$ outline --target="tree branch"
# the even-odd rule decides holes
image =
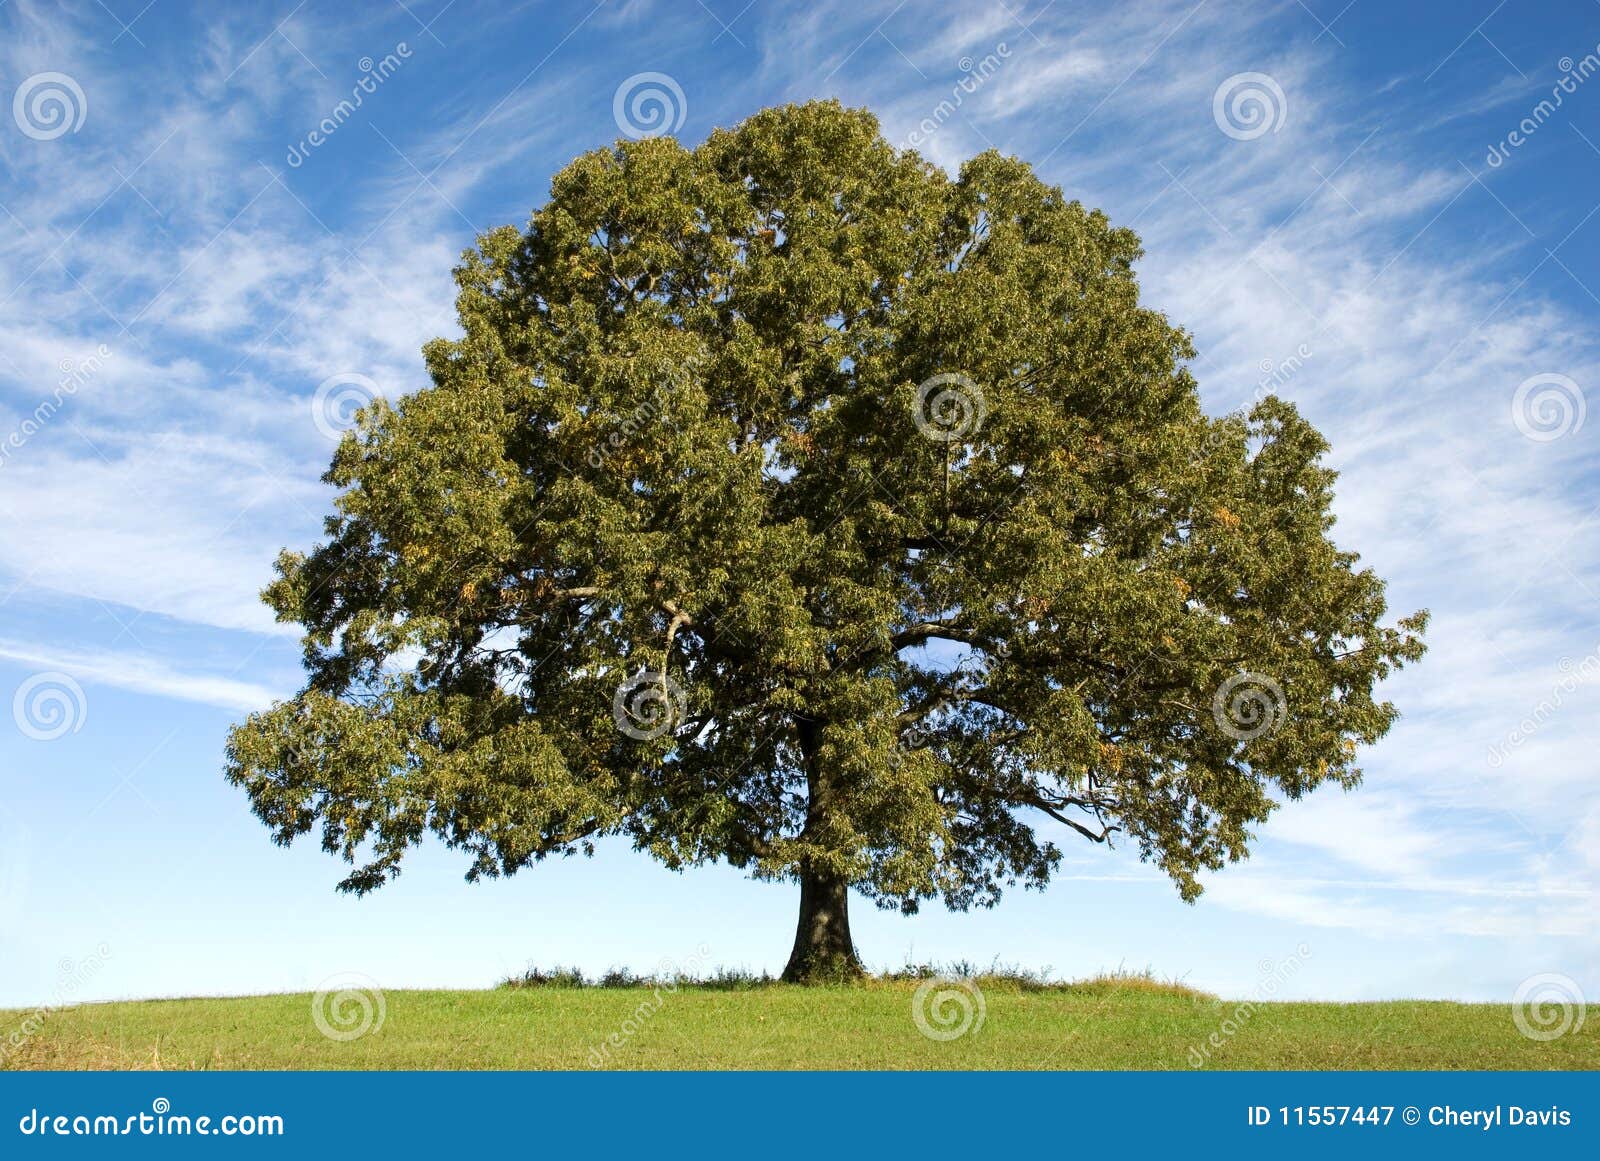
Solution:
[[[1120,831],[1120,827],[1105,824],[1102,819],[1102,828],[1098,833],[1074,819],[1062,813],[1037,794],[1024,797],[1025,804],[1033,806],[1057,821],[1072,828],[1095,843],[1106,843],[1111,834]],[[1063,800],[1073,805],[1085,806],[1081,799]]]
[[[942,622],[921,622],[891,636],[891,646],[897,650],[932,639],[944,639],[966,644],[981,644],[972,633],[957,626]]]

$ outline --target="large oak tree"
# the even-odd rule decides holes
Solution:
[[[1198,404],[1189,336],[1138,300],[1138,238],[1040,181],[1025,163],[986,152],[954,177],[885,141],[870,113],[820,103],[769,109],[689,150],[671,138],[626,142],[575,159],[526,228],[488,232],[458,268],[460,338],[425,345],[431,388],[365,409],[326,476],[340,490],[324,542],[308,555],[285,552],[266,598],[282,620],[303,625],[307,687],[233,730],[227,770],[280,843],[311,831],[354,866],[340,887],[365,893],[398,873],[404,853],[431,833],[472,856],[468,877],[501,875],[619,834],[674,869],[714,860],[801,886],[790,979],[860,970],[847,923],[850,891],[909,913],[933,897],[956,909],[993,904],[1007,885],[1043,886],[1062,855],[1056,841],[1126,837],[1193,899],[1201,872],[1240,858],[1279,799],[1357,781],[1356,749],[1381,737],[1397,715],[1372,692],[1387,671],[1421,655],[1422,614],[1386,626],[1383,582],[1332,543],[1326,443],[1289,403],[1269,396],[1246,415],[1207,418]]]

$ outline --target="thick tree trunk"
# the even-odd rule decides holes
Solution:
[[[851,938],[848,914],[849,885],[843,877],[827,872],[802,870],[800,909],[794,946],[782,978],[791,983],[818,982],[861,977],[865,973]]]
[[[851,938],[848,915],[849,883],[843,875],[802,862],[799,873],[801,885],[800,907],[794,946],[782,977],[785,982],[808,983],[857,978],[865,974]],[[809,716],[796,716],[797,741],[804,757],[808,789],[807,820],[801,836],[814,841],[819,834],[826,834],[832,796],[828,778],[823,775],[819,759],[819,721]]]

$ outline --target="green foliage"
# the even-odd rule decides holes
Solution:
[[[589,986],[589,982],[577,967],[563,967],[558,965],[547,971],[536,966],[531,967],[521,975],[509,978],[503,981],[500,987],[512,989],[537,988],[580,988]]]
[[[953,177],[883,141],[873,116],[828,102],[769,109],[691,149],[663,137],[586,153],[561,172],[527,229],[488,232],[457,270],[462,338],[424,347],[432,388],[365,412],[325,477],[340,490],[325,542],[308,555],[285,552],[265,597],[283,621],[303,625],[307,688],[233,730],[227,770],[280,843],[318,828],[324,847],[356,865],[342,887],[366,892],[398,872],[403,853],[430,833],[471,855],[469,877],[500,875],[618,834],[674,869],[720,859],[762,877],[841,876],[885,907],[993,905],[1007,885],[1043,886],[1060,857],[1057,837],[1126,835],[1192,899],[1200,872],[1240,858],[1278,799],[1360,780],[1356,749],[1381,737],[1397,715],[1373,685],[1422,650],[1423,614],[1385,625],[1384,583],[1329,540],[1331,487],[1323,438],[1285,401],[1268,397],[1249,414],[1210,419],[1199,408],[1188,336],[1138,301],[1138,239],[992,151]],[[1218,692],[1239,673],[1270,678],[1285,703],[1262,733],[1229,729]],[[671,729],[623,732],[613,717],[618,684],[642,672]]]
[[[498,986],[505,989],[518,990],[532,988],[619,988],[652,989],[659,987],[675,990],[682,988],[737,991],[778,985],[779,981],[765,973],[758,975],[746,969],[720,967],[707,976],[692,976],[671,972],[637,975],[626,967],[610,969],[592,982],[577,968],[556,967],[547,971],[534,965],[520,975],[503,980]]]

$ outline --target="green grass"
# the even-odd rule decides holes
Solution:
[[[1205,1067],[1231,1069],[1600,1069],[1600,1020],[1546,1043],[1519,1035],[1508,1006],[1406,1001],[1368,1004],[1266,1003],[1242,1006],[1144,977],[1117,976],[1069,985],[1045,985],[1024,979],[977,977],[985,1014],[981,1027],[946,1042],[922,1035],[913,1017],[918,981],[903,978],[810,989],[745,980],[659,992],[648,986],[591,987],[548,985],[480,991],[390,991],[381,1027],[349,1042],[329,1040],[315,1026],[311,994],[94,1004],[50,1014],[1,1067],[44,1069],[400,1069],[585,1069],[597,1066],[627,1069],[1189,1069],[1197,1051],[1210,1053]],[[0,1050],[29,1013],[0,1011]],[[598,1055],[612,1033],[622,1044]]]

